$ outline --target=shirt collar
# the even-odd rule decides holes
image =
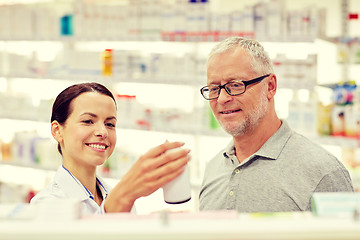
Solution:
[[[264,157],[270,160],[276,160],[281,153],[286,143],[292,134],[292,131],[288,124],[285,120],[282,120],[282,124],[278,130],[270,137],[256,153],[251,156],[255,156],[256,155]],[[224,157],[229,158],[235,157],[235,152],[234,143],[232,139],[226,148],[225,148],[223,153]]]
[[[228,144],[224,150],[223,156],[224,155],[226,157],[231,157],[229,156],[235,155],[235,149],[233,140],[232,138],[229,144]]]
[[[256,155],[262,156],[267,158],[269,159],[276,160],[279,156],[281,153],[283,149],[293,132],[286,121],[282,119],[282,124],[278,130],[271,136],[257,152]]]

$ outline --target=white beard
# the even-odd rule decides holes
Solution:
[[[234,137],[239,136],[241,136],[248,132],[250,132],[258,126],[260,120],[263,119],[266,114],[268,110],[268,100],[266,95],[266,91],[262,91],[262,93],[259,100],[259,105],[255,108],[250,111],[244,118],[239,120],[240,121],[235,124],[225,124],[218,120],[219,123],[222,128],[228,133]]]

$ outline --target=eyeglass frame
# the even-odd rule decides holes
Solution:
[[[237,81],[233,81],[220,85],[208,85],[201,88],[200,91],[201,95],[207,100],[212,100],[217,99],[220,95],[221,89],[223,89],[231,96],[235,96],[240,95],[246,92],[246,88],[248,85],[262,81],[262,80],[271,75],[272,74],[267,74],[262,76],[246,81],[238,81],[238,82],[242,82],[244,85],[244,91],[241,93],[231,94],[225,86],[231,83],[237,82]],[[203,93],[203,89],[204,89],[210,86],[216,86],[219,88],[218,92],[218,96],[214,98],[206,98]]]

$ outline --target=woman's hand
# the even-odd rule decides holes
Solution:
[[[170,142],[166,141],[166,142],[150,150],[138,159],[127,173],[108,195],[105,202],[105,212],[129,212],[137,198],[150,195],[161,187],[181,174],[184,170],[187,163],[190,159],[189,152],[191,150],[179,148],[185,144],[181,142]]]

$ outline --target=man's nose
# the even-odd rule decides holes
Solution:
[[[230,100],[232,97],[233,96],[229,95],[225,88],[221,88],[219,94],[217,101],[220,103],[222,103]]]

